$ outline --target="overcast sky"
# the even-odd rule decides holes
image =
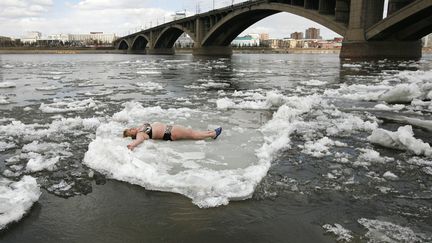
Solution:
[[[213,0],[0,0],[0,36],[22,37],[26,31],[40,31],[44,35],[64,33],[87,33],[93,31],[101,31],[107,33],[115,33],[120,36],[134,32],[140,28],[171,20],[173,13],[186,10],[188,16],[196,13],[197,9],[203,12],[213,9]],[[338,35],[326,28],[312,21],[287,13],[279,13],[256,23],[243,33],[269,33],[271,38],[280,38],[289,36],[291,32],[302,31],[309,27],[316,27],[321,29],[321,35],[325,38],[332,38]],[[214,0],[215,8],[230,5],[232,0]],[[243,1],[235,0],[235,4]]]

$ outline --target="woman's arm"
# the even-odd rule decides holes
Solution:
[[[132,150],[144,141],[149,138],[147,134],[143,132],[139,132],[138,134],[137,132],[136,138],[135,140],[128,145],[127,144],[128,149]]]

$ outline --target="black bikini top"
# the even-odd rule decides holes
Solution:
[[[139,130],[139,132],[143,132],[147,134],[151,140],[152,138],[152,128],[150,124],[149,123],[145,123]]]

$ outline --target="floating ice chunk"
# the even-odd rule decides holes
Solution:
[[[407,81],[413,83],[417,83],[430,82],[432,77],[432,71],[428,70],[429,71],[422,71],[418,70],[420,71],[403,71],[397,74],[396,77],[403,81]]]
[[[359,117],[352,114],[340,113],[341,118],[333,119],[335,120],[331,122],[334,124],[330,126],[326,129],[327,135],[330,135],[328,136],[339,134],[337,135],[349,134],[353,132],[354,131],[371,131],[377,128],[379,124],[375,121],[366,121]]]
[[[351,231],[346,229],[342,226],[339,224],[335,223],[334,225],[326,224],[322,226],[326,231],[326,232],[334,234],[337,238],[336,239],[337,241],[350,242],[353,238],[352,233]]]
[[[230,84],[228,83],[218,82],[220,83],[214,82],[209,82],[201,84],[202,87],[207,88],[225,88],[230,86]]]
[[[393,132],[383,129],[379,128],[374,130],[368,139],[371,143],[378,144],[382,146],[395,149],[411,151],[417,155],[424,155],[430,157],[432,156],[432,150],[429,144],[424,142],[420,139],[414,138],[414,134],[410,125],[408,125],[403,127],[399,127],[397,132]]]
[[[0,96],[0,105],[3,105],[10,104],[10,103],[7,98],[8,97],[2,96]]]
[[[48,86],[35,88],[36,90],[41,91],[51,91],[61,89],[61,87],[53,85],[50,85]]]
[[[105,90],[107,91],[91,92],[87,92],[83,94],[86,96],[104,96],[109,95],[113,93],[113,90]]]
[[[0,178],[0,230],[4,228],[8,224],[20,220],[23,216],[39,198],[41,194],[40,189],[36,181],[36,179],[30,176],[24,176],[21,180],[17,182],[13,182],[3,178]]]
[[[46,189],[51,192],[56,191],[66,191],[70,190],[75,183],[71,182],[73,183],[69,184],[63,180],[62,180],[57,184],[55,184],[51,186],[48,188]]]
[[[139,71],[135,72],[138,74],[145,75],[157,75],[162,73],[159,71],[143,70],[145,71]]]
[[[128,151],[126,147],[127,141],[121,138],[113,138],[98,130],[114,130],[116,129],[102,129],[106,125],[102,125],[97,131],[98,137],[89,145],[89,149],[84,158],[84,163],[93,169],[105,174],[111,178],[142,186],[149,190],[156,190],[180,193],[192,199],[193,203],[201,207],[213,207],[226,204],[231,200],[237,200],[249,198],[252,194],[256,185],[266,173],[268,167],[260,165],[253,165],[243,168],[219,170],[203,167],[204,161],[209,160],[209,165],[213,163],[204,153],[180,153],[169,147],[169,143],[162,144],[151,141],[142,144],[140,148],[133,152]],[[202,145],[196,144],[188,144],[189,148]],[[173,169],[180,165],[181,169]]]
[[[8,81],[4,82],[0,82],[0,88],[12,88],[16,87],[16,84],[12,82],[7,82]]]
[[[44,170],[52,170],[55,168],[55,164],[59,161],[60,157],[59,156],[52,158],[46,158],[41,155],[37,153],[30,152],[28,154],[30,158],[27,164],[26,169],[27,171],[32,172],[36,172]]]
[[[217,100],[216,103],[218,109],[229,109],[227,108],[234,109],[269,109],[273,107],[278,107],[285,103],[286,97],[279,93],[274,91],[266,92],[266,96],[258,95],[259,96],[252,95],[254,96],[248,97],[253,100],[246,100],[246,98],[239,100],[235,100],[225,97]]]
[[[397,180],[399,177],[393,173],[389,171],[388,171],[384,173],[383,176],[385,179],[392,180]]]
[[[67,150],[70,144],[65,142],[63,143],[41,143],[38,141],[33,141],[32,143],[24,145],[22,149],[23,152],[47,153],[54,154],[65,154],[69,155],[69,151],[68,153]]]
[[[84,118],[86,119],[82,119],[82,125],[85,129],[89,130],[96,129],[101,123],[99,119],[97,118]]]
[[[291,141],[290,137],[300,125],[304,124],[304,122],[300,116],[311,111],[316,106],[322,102],[322,99],[318,96],[310,96],[306,97],[289,97],[286,104],[282,105],[274,114],[272,119],[264,125],[261,129],[265,136],[265,142],[262,147],[258,151],[258,157],[263,160],[270,161],[283,149],[291,148]]]
[[[381,110],[400,110],[406,107],[404,106],[406,105],[396,104],[398,105],[388,106],[384,104],[378,104],[373,108]]]
[[[331,89],[324,90],[324,95],[329,97],[344,98],[354,100],[359,100],[372,101],[379,100],[379,97],[391,87],[387,85],[375,85],[377,86],[359,84],[351,85],[342,84],[340,88],[335,90]]]
[[[360,154],[359,159],[364,161],[371,162],[385,163],[387,162],[394,161],[394,159],[393,158],[385,157],[380,156],[379,152],[376,151],[372,149],[359,149],[364,153]]]
[[[416,234],[414,231],[407,227],[403,227],[399,225],[394,224],[390,222],[362,218],[357,221],[369,231],[365,235],[369,240],[369,242],[423,242],[426,237],[422,234]]]
[[[427,174],[430,175],[432,175],[432,167],[425,167],[421,169],[423,170],[422,171]]]
[[[262,135],[255,130],[245,128],[240,137],[235,130],[227,129],[225,136],[230,133],[234,134],[230,140],[225,143],[212,140],[212,146],[207,146],[207,142],[181,141],[169,142],[150,140],[144,142],[132,152],[125,147],[131,140],[122,138],[121,134],[124,127],[134,124],[142,124],[146,118],[151,117],[159,121],[176,120],[177,124],[182,121],[178,118],[187,118],[187,124],[203,123],[202,119],[207,119],[208,113],[186,109],[162,109],[158,107],[145,107],[135,102],[127,102],[123,110],[113,115],[112,121],[100,125],[96,132],[96,137],[90,144],[84,158],[84,163],[94,170],[104,174],[111,178],[142,186],[149,190],[156,190],[180,193],[192,199],[193,203],[201,207],[212,207],[226,204],[231,200],[241,200],[251,197],[256,186],[265,175],[269,167],[269,161],[259,161],[255,154],[256,150],[262,142]],[[239,147],[232,144],[246,143],[250,146]],[[253,142],[248,142],[253,135]],[[224,151],[223,155],[218,151]]]
[[[408,103],[412,101],[414,99],[419,97],[423,95],[417,84],[400,84],[389,90],[380,96],[379,99],[384,101],[388,103]]]
[[[216,102],[217,108],[219,109],[223,109],[221,110],[227,109],[233,107],[235,107],[235,103],[229,98],[225,97],[225,98],[218,99]]]
[[[430,120],[421,119],[417,118],[404,116],[398,115],[387,115],[383,114],[385,115],[381,115],[378,117],[388,120],[396,121],[400,123],[408,124],[413,126],[422,128],[429,131],[432,131],[432,121]]]
[[[74,101],[60,100],[54,99],[54,103],[48,104],[41,103],[40,108],[39,108],[42,112],[47,113],[60,113],[78,111],[83,111],[89,109],[96,108],[97,106],[96,102],[93,99],[89,98],[89,99],[78,101]]]
[[[164,89],[163,86],[157,83],[151,82],[138,82],[133,84],[136,86],[142,88],[147,91],[163,90]]]
[[[78,87],[92,87],[99,86],[103,86],[105,85],[101,83],[97,83],[92,81],[86,81],[82,83],[80,83],[79,82]]]
[[[308,141],[302,146],[301,147],[303,148],[302,152],[308,154],[309,154],[314,157],[322,157],[331,154],[329,150],[331,146],[346,146],[346,144],[341,143],[337,141],[333,141],[333,140],[327,137],[324,137],[320,139],[314,142],[315,141]]]
[[[346,63],[342,65],[342,67],[351,68],[360,68],[363,66],[359,64],[352,64]]]
[[[15,148],[17,146],[13,143],[10,143],[2,141],[0,141],[0,152],[5,151],[9,149]]]
[[[306,81],[301,82],[301,84],[303,84],[309,86],[320,86],[325,85],[328,83],[323,81],[313,79],[312,80]]]
[[[144,107],[140,104],[136,102],[128,102],[124,104],[125,108],[121,111],[113,115],[113,120],[119,122],[126,122],[138,125],[149,119],[150,116],[156,120],[158,119],[156,118],[162,116],[159,114],[164,114],[164,116],[168,116],[172,120],[189,118],[192,113],[199,113],[199,110],[193,110],[188,108],[172,109],[167,109],[165,110],[158,106],[152,107]]]
[[[410,164],[421,166],[432,166],[432,160],[428,160],[421,158],[417,157],[414,157],[410,158],[407,162]]]

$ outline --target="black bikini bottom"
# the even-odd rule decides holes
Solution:
[[[167,125],[163,136],[163,140],[168,141],[172,141],[171,134],[172,127],[171,125]]]

